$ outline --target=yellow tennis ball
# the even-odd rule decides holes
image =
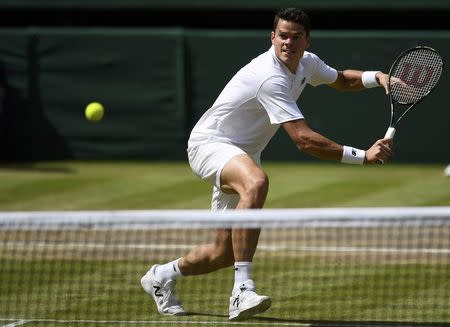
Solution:
[[[92,122],[96,122],[100,121],[103,117],[104,113],[104,108],[102,104],[98,102],[93,102],[89,104],[88,104],[85,110],[85,115],[88,121]]]

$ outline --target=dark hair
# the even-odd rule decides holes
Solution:
[[[279,9],[275,16],[274,20],[273,31],[275,31],[277,26],[280,19],[291,22],[294,22],[298,24],[303,26],[308,36],[309,34],[311,29],[311,25],[310,20],[308,16],[303,10],[296,8],[283,8]]]

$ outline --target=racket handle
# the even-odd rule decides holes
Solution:
[[[394,135],[395,135],[396,129],[393,127],[389,127],[384,137],[386,139],[393,139]],[[384,164],[384,161],[382,159],[378,159],[377,162],[379,164]]]
[[[384,137],[386,139],[392,139],[394,137],[396,130],[394,127],[389,127]]]

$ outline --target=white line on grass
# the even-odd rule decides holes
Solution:
[[[205,321],[179,320],[129,320],[131,321],[123,320],[69,320],[47,319],[30,319],[28,320],[19,320],[13,323],[5,325],[0,327],[12,327],[22,325],[28,323],[47,323],[70,324],[68,323],[77,324],[86,324],[90,323],[95,324],[127,324],[168,325],[181,324],[214,325],[254,325],[263,326],[261,325],[273,326],[273,322],[240,322],[218,321]],[[287,326],[308,327],[312,324],[288,322],[277,322],[276,326]],[[0,321],[6,321],[17,320],[15,319],[0,319]]]
[[[30,320],[19,320],[14,322],[1,326],[0,327],[13,327],[23,325],[30,322]],[[12,320],[14,319],[8,319],[8,321]]]
[[[438,248],[398,248],[376,247],[366,247],[362,246],[358,247],[338,246],[302,246],[278,245],[262,244],[258,246],[259,250],[276,252],[277,251],[296,251],[319,252],[342,252],[355,253],[360,252],[383,253],[437,254],[450,254],[450,249]],[[68,242],[66,243],[42,241],[9,241],[1,243],[2,246],[12,247],[19,246],[41,247],[62,248],[100,248],[129,249],[176,250],[188,250],[194,247],[196,244],[109,244],[94,242]]]
[[[271,326],[275,325],[278,326],[311,327],[312,324],[296,322],[283,322],[279,321],[275,322],[265,322],[261,321],[257,322],[251,322],[247,321],[241,322],[217,321],[207,321],[177,320],[97,320],[69,320],[47,319],[29,319],[25,320],[21,319],[4,319],[0,318],[0,322],[13,321],[14,322],[0,327],[12,327],[22,325],[29,323],[76,324],[103,324],[107,325],[116,324],[128,324],[133,325],[137,324],[150,325],[171,325],[175,324],[178,325],[182,324],[203,325],[244,325]],[[344,327],[354,327],[363,326],[354,324],[347,325],[338,322],[335,324],[330,323],[318,324],[316,326],[331,327],[335,326]],[[391,327],[398,325],[394,323],[391,325],[387,324],[376,324],[368,326],[366,322],[364,326],[369,327]],[[401,325],[401,327],[422,327],[419,325],[408,325]]]

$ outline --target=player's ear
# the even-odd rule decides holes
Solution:
[[[306,49],[310,49],[309,48],[311,44],[311,40],[310,35],[307,35],[307,40]]]
[[[273,45],[275,37],[275,33],[273,30],[271,33],[271,42]]]

